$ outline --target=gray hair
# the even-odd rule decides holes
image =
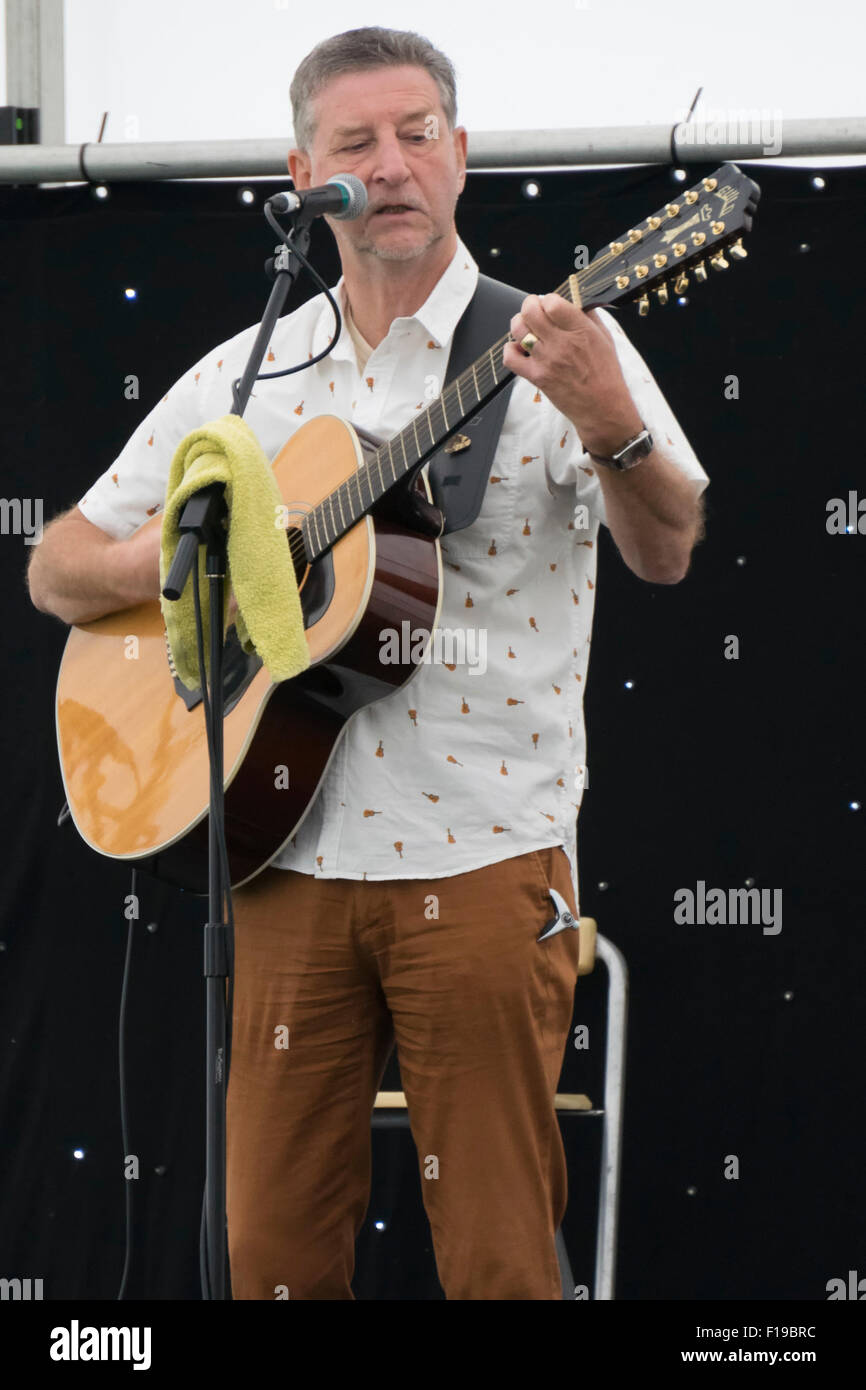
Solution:
[[[345,32],[322,41],[302,61],[295,72],[290,88],[295,146],[308,154],[316,131],[310,104],[319,91],[334,77],[350,72],[367,71],[389,66],[417,66],[427,71],[436,82],[449,129],[453,132],[456,122],[456,85],[454,69],[449,59],[425,38],[415,32],[392,30],[380,27],[366,27]]]

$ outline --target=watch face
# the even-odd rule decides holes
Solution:
[[[638,439],[614,456],[614,463],[618,469],[623,470],[633,467],[645,457],[652,452],[653,444],[652,436],[647,432],[643,437]]]

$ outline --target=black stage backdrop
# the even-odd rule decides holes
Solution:
[[[753,165],[763,193],[746,261],[643,320],[631,306],[621,314],[709,473],[707,534],[683,583],[648,586],[628,571],[604,531],[587,701],[589,782],[578,827],[583,910],[627,957],[631,987],[617,1294],[620,1299],[826,1300],[828,1280],[866,1269],[863,1208],[862,1001],[866,774],[861,743],[864,633],[862,536],[828,534],[827,503],[857,489],[863,476],[862,399],[866,177],[863,170],[812,171]],[[6,631],[2,691],[2,1149],[0,1175],[0,1276],[43,1279],[45,1299],[116,1297],[124,1258],[124,1185],[117,1082],[117,1023],[130,870],[93,853],[58,816],[63,800],[55,743],[54,689],[67,628],[31,607],[22,578],[28,551],[21,535],[2,534],[0,548]],[[3,495],[43,500],[45,520],[74,503],[117,454],[139,420],[196,358],[260,317],[268,289],[262,270],[274,238],[261,217],[262,184],[251,207],[240,202],[240,182],[117,184],[101,202],[88,187],[1,190]],[[129,1010],[130,1149],[139,1159],[129,1298],[196,1299],[203,1158],[202,903],[140,876],[142,914],[135,931]],[[523,175],[472,175],[459,209],[459,230],[485,273],[543,293],[566,278],[580,243],[595,251],[680,190],[670,169],[539,174],[540,197],[526,198]],[[375,1130],[372,1203],[358,1245],[358,1298],[441,1298],[409,1132]],[[592,1286],[600,1120],[563,1118],[572,1189],[564,1231],[576,1282]],[[782,931],[767,935],[760,925],[677,925],[673,894],[702,880],[709,887],[782,890]],[[590,1050],[567,1049],[560,1088],[601,1098],[607,972],[602,965],[578,984],[574,1022],[590,1024]],[[313,236],[314,261],[331,284],[340,274],[332,239],[321,223]],[[140,401],[124,398],[127,375],[140,378]],[[729,635],[740,638],[739,659],[724,658]],[[299,282],[289,308],[314,291]],[[400,1084],[393,1057],[384,1085]]]

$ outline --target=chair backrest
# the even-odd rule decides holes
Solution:
[[[579,921],[579,954],[578,977],[592,973],[595,964],[596,954],[597,923],[594,918],[580,916]]]

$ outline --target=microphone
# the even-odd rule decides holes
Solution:
[[[330,215],[339,220],[353,219],[359,216],[366,208],[368,200],[365,185],[357,176],[349,174],[338,174],[329,179],[325,185],[304,190],[294,190],[274,195],[266,201],[276,213],[297,212],[305,209],[310,217]]]

